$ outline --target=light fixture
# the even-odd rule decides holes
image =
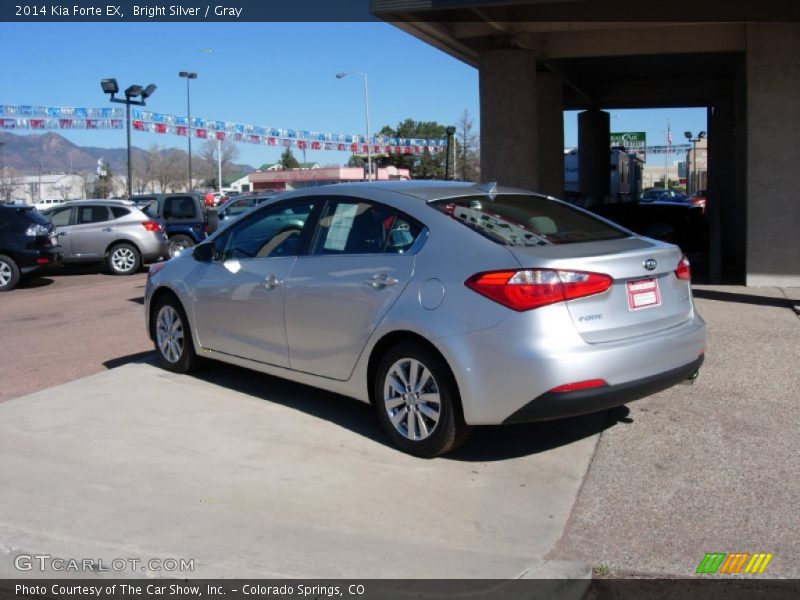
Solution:
[[[119,92],[119,87],[116,79],[113,78],[101,79],[101,86],[104,93],[115,94]]]
[[[135,84],[128,87],[125,91],[125,95],[127,98],[136,97],[141,95],[143,90],[142,86]]]
[[[156,89],[156,85],[154,84],[149,84],[141,93],[141,97],[143,100],[147,98],[152,95],[152,94]]]

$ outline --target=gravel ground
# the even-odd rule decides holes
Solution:
[[[800,296],[800,289],[695,286],[697,309],[707,322],[710,334],[705,364],[694,386],[679,386],[629,405],[631,423],[605,429],[565,532],[551,558],[582,559],[617,574],[647,573],[691,577],[706,552],[770,552],[775,555],[764,576],[800,577],[800,521],[796,518],[800,492],[800,411],[797,404],[800,399],[800,319],[791,308]]]
[[[137,358],[153,348],[144,328],[143,301],[146,272],[126,277],[116,277],[85,268],[63,268],[24,282],[15,290],[0,294],[0,402],[105,370]]]

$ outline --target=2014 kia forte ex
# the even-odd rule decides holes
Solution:
[[[373,404],[383,428],[399,449],[425,458],[450,451],[465,440],[472,426],[545,420],[602,410],[652,394],[698,374],[706,343],[705,324],[693,307],[689,264],[676,246],[645,238],[553,198],[491,184],[392,181],[325,186],[282,194],[238,219],[189,252],[151,267],[146,290],[146,324],[164,369],[189,372],[200,355],[343,394]]]

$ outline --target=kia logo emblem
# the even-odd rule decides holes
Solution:
[[[656,269],[657,263],[655,259],[649,258],[644,261],[644,265],[645,269],[651,271]]]

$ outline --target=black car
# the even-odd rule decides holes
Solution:
[[[43,267],[58,263],[61,257],[54,226],[31,206],[19,205],[0,205],[0,292],[10,290],[17,286],[21,277],[28,275]]]
[[[169,239],[169,256],[174,256],[183,250],[203,241],[217,226],[216,212],[212,209],[207,210],[201,195],[196,193],[173,193],[164,194],[133,195],[129,199],[145,211],[151,218],[158,219],[162,224]]]
[[[701,207],[688,203],[664,201],[642,201],[636,202],[608,204],[594,207],[590,210],[638,234],[678,245],[685,253],[706,251],[708,247],[709,226]]]

